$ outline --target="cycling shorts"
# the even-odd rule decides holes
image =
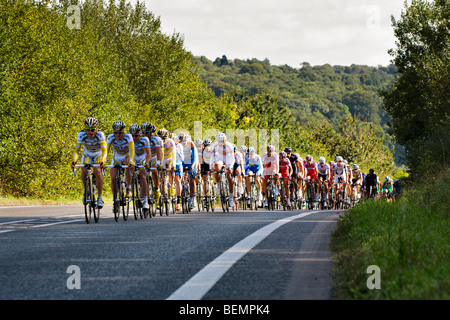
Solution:
[[[129,155],[128,154],[122,155],[116,154],[116,152],[113,156],[111,163],[112,166],[117,165],[123,165],[124,161],[126,160]]]
[[[144,166],[146,162],[146,157],[145,153],[141,156],[135,156],[135,164],[140,166]]]
[[[191,164],[183,164],[182,169],[183,167],[183,171],[186,171],[187,169],[190,178],[196,178],[196,174],[197,172],[196,168],[193,169],[191,173],[191,170],[190,170],[192,166]]]
[[[346,174],[344,173],[342,174],[335,174],[334,178],[335,178],[334,184],[338,184],[339,182],[340,177],[342,181],[342,182],[346,182]]]
[[[261,176],[261,174],[258,175],[258,173],[260,170],[260,166],[258,165],[251,165],[246,169],[245,173],[247,176],[249,172],[253,172],[255,175],[256,177],[256,175]]]
[[[81,163],[84,164],[100,164],[102,160],[102,155],[101,151],[99,152],[94,152],[96,153],[90,152],[84,152],[81,159]]]

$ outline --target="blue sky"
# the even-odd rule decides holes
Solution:
[[[398,19],[404,6],[404,0],[226,0],[145,0],[146,8],[161,17],[163,32],[171,34],[175,31],[184,36],[185,49],[197,56],[203,55],[212,60],[225,54],[230,59],[269,59],[272,64],[277,65],[287,64],[293,67],[300,67],[302,62],[308,62],[312,65],[321,65],[325,64],[338,65],[364,64],[373,66],[389,64],[391,59],[387,51],[395,46],[395,39],[391,23],[391,15]],[[137,0],[130,0],[133,5]]]

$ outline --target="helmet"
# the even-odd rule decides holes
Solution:
[[[167,139],[169,134],[168,130],[167,130],[163,128],[161,129],[159,129],[157,133],[158,137],[159,137],[163,140]]]
[[[283,150],[287,153],[292,153],[292,148],[291,147],[287,147]]]
[[[320,163],[325,163],[326,162],[324,157],[320,157],[318,161]]]
[[[343,161],[343,160],[342,156],[337,156],[336,159],[336,161]]]
[[[129,131],[132,135],[139,134],[141,130],[141,127],[139,125],[135,124],[134,124],[130,126]]]
[[[203,141],[200,139],[196,139],[195,141],[195,145],[199,146],[203,144]]]
[[[123,132],[124,128],[125,130],[125,125],[123,121],[115,121],[112,126],[112,127],[115,132]]]
[[[300,156],[298,156],[298,161],[303,162],[303,158]]]
[[[183,132],[179,134],[178,138],[180,142],[184,142],[187,141],[188,134],[184,132]]]
[[[205,147],[210,145],[211,144],[211,140],[209,139],[205,139],[203,142],[203,144]]]
[[[233,151],[236,152],[237,150],[237,146],[235,145],[233,145]]]
[[[358,164],[353,164],[353,169],[359,169],[359,168]]]
[[[386,181],[390,181],[391,180],[389,176],[386,176],[385,179]]]
[[[330,161],[329,164],[331,166],[335,165],[334,164],[334,161]]]
[[[86,129],[88,128],[92,129],[96,129],[98,126],[98,120],[96,118],[90,117],[86,119],[84,123],[85,123]]]
[[[222,133],[217,134],[216,139],[219,142],[225,142],[226,138],[226,135],[225,134],[221,132]]]
[[[369,173],[374,173],[374,169],[369,169]]]
[[[268,147],[267,145],[267,151],[270,152],[274,152],[275,151],[275,147],[273,145],[269,145]]]
[[[312,161],[312,159],[313,159],[311,155],[307,155],[306,158],[307,161]]]
[[[249,155],[250,154],[254,154],[255,153],[255,149],[252,147],[251,146],[248,150]]]
[[[283,151],[279,153],[280,158],[285,158],[287,156],[286,152]]]
[[[246,152],[247,151],[247,147],[244,145],[243,145],[239,147],[239,150],[243,152]]]
[[[142,132],[145,133],[154,133],[156,130],[156,128],[152,123],[148,122],[144,122],[141,127],[142,128]]]

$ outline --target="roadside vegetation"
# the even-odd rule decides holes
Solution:
[[[339,221],[337,229],[333,235],[331,245],[334,255],[334,283],[336,299],[450,299],[450,185],[450,151],[448,147],[450,143],[450,91],[450,6],[447,0],[427,1],[417,0],[406,6],[399,21],[392,20],[398,47],[390,52],[399,71],[391,88],[382,93],[384,107],[390,117],[389,130],[395,137],[396,141],[404,146],[406,151],[406,164],[409,170],[404,196],[394,203],[380,201],[367,201],[346,212]],[[381,289],[368,289],[367,282],[369,275],[366,269],[373,264],[380,268]]]
[[[406,190],[402,198],[393,203],[369,200],[360,204],[342,216],[338,223],[338,227],[332,238],[331,247],[334,258],[334,299],[450,299],[450,293],[450,218],[450,169],[443,174],[436,176],[436,180],[432,180],[418,184]],[[367,280],[372,273],[367,273],[367,268],[373,264],[380,268],[381,288],[369,290],[367,286]]]

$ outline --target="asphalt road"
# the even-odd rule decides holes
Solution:
[[[330,299],[332,295],[331,256],[328,245],[340,211],[258,211],[201,213],[196,212],[186,215],[179,214],[136,221],[131,215],[128,221],[115,222],[108,206],[104,208],[99,223],[85,224],[82,206],[30,206],[26,207],[0,207],[0,299],[62,299],[167,300],[265,300]]]

